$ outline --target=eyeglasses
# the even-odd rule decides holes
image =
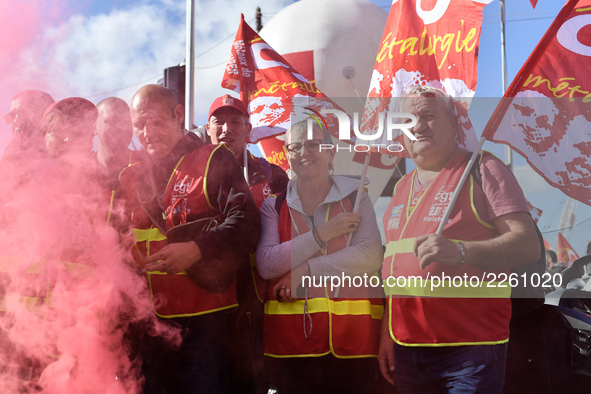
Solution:
[[[303,143],[298,142],[292,143],[286,145],[286,149],[289,153],[293,154],[301,152],[304,146],[310,153],[314,153],[319,152],[322,144],[331,144],[331,141],[320,140],[316,139],[310,139],[312,140],[307,140]]]

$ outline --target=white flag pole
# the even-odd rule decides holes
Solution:
[[[501,42],[502,80],[502,90],[503,96],[507,89],[508,84],[507,71],[506,50],[505,35],[505,0],[500,0],[500,6],[501,18],[500,22],[501,30]],[[506,164],[511,171],[513,171],[513,157],[511,148],[509,146],[505,146],[505,156]]]
[[[359,185],[357,191],[354,207],[352,212],[357,212],[359,208],[361,196],[362,195],[368,170],[370,157],[369,152],[365,156],[362,173]],[[350,246],[352,240],[352,236],[353,232],[352,232],[347,235],[346,247]]]
[[[435,234],[441,235],[446,223],[457,200],[460,192],[475,162],[477,157],[480,153],[482,149],[484,142],[486,142],[486,138],[482,137],[479,142],[476,148],[472,154],[467,166],[455,190],[451,200],[445,212],[437,230]]]
[[[250,185],[249,183],[248,166],[248,158],[249,152],[247,148],[247,143],[244,144],[243,153],[243,161],[244,175],[247,185],[251,186]]]
[[[185,71],[185,129],[190,131],[194,123],[194,66],[193,62],[194,56],[194,30],[195,24],[194,20],[195,4],[195,0],[187,0],[186,4],[186,48]]]

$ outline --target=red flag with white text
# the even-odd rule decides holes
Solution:
[[[559,14],[517,75],[486,126],[483,136],[492,141],[506,144],[526,158],[531,167],[551,185],[559,189],[572,198],[591,206],[591,103],[591,74],[588,69],[591,64],[591,0],[569,0]]]
[[[226,68],[221,86],[241,94],[242,99],[248,107],[252,129],[249,142],[255,143],[260,140],[282,134],[289,128],[292,116],[311,117],[317,122],[326,125],[333,135],[338,138],[336,125],[338,121],[336,116],[320,114],[322,109],[335,109],[344,111],[299,73],[280,55],[261,38],[245,21],[242,14],[240,25],[233,44],[230,59]],[[292,107],[292,98],[298,98],[298,103],[306,103],[296,108]]]
[[[565,267],[569,267],[575,260],[579,258],[578,254],[574,250],[568,242],[559,231],[558,235],[557,252],[557,258],[558,262],[564,263]]]
[[[393,0],[379,50],[377,55],[364,114],[363,127],[364,133],[372,135],[378,134],[380,129],[380,114],[387,112],[399,112],[397,100],[386,99],[402,97],[409,87],[416,85],[427,85],[445,90],[448,95],[457,99],[455,108],[461,125],[461,132],[457,139],[461,146],[471,149],[477,145],[477,139],[469,118],[467,110],[470,98],[475,94],[477,77],[477,62],[478,46],[482,22],[482,8],[492,0],[453,0],[449,1]],[[396,130],[392,135],[393,140],[403,144],[402,131]],[[391,141],[386,133],[383,133],[381,143],[387,145]],[[406,150],[402,154],[407,157]]]

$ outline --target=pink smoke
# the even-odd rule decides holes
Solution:
[[[33,157],[31,151],[24,160],[0,164],[0,262],[0,292],[3,302],[0,318],[0,392],[39,392],[51,394],[78,393],[136,393],[141,391],[140,359],[133,357],[125,337],[130,325],[146,327],[150,335],[159,335],[178,345],[180,341],[180,333],[159,323],[154,314],[144,278],[137,273],[137,268],[127,263],[127,251],[122,250],[118,233],[106,224],[110,200],[109,190],[102,189],[96,182],[96,162],[88,152],[69,151],[56,158],[49,158],[42,154]]]
[[[18,392],[34,384],[44,393],[135,393],[140,391],[141,379],[139,360],[132,360],[124,336],[129,324],[141,322],[177,344],[180,340],[178,333],[157,324],[144,279],[130,266],[125,263],[126,252],[120,248],[118,234],[106,224],[108,201],[106,194],[93,180],[93,164],[86,153],[67,157],[67,161],[34,157],[23,169],[3,167],[2,200],[0,238],[5,303],[0,322],[5,342],[0,371],[0,392]],[[42,303],[27,307],[23,302],[23,296],[44,299]]]
[[[39,392],[50,394],[76,393],[136,393],[141,391],[140,360],[132,354],[125,336],[130,325],[145,327],[150,335],[159,335],[175,344],[180,343],[180,333],[159,323],[154,314],[144,278],[126,263],[127,252],[122,250],[117,232],[105,225],[110,195],[94,181],[94,163],[87,151],[59,159],[52,159],[23,152],[18,163],[0,163],[0,309],[0,393]],[[60,86],[67,86],[66,81],[56,81],[55,76],[37,74],[33,77],[18,66],[46,29],[61,23],[88,3],[71,0],[0,1],[0,115],[7,113],[13,96],[21,90],[32,89],[47,91],[57,101],[69,95],[67,91],[55,91]],[[0,155],[12,137],[9,127],[0,120]]]
[[[16,65],[25,50],[31,46],[46,27],[58,21],[67,8],[68,2],[61,0],[56,1],[42,0],[25,0],[21,1],[0,1],[0,83],[2,87],[0,91],[0,115],[5,114],[9,109],[11,98],[21,90],[30,89],[46,90],[48,86],[46,81],[38,80],[32,81],[27,79]],[[0,126],[0,155],[11,138],[11,131],[2,120]]]

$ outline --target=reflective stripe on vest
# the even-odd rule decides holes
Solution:
[[[502,281],[490,281],[485,279],[497,278],[496,274],[484,274],[480,276],[468,275],[464,276],[448,275],[443,270],[443,275],[432,278],[429,272],[426,278],[418,275],[395,277],[389,277],[383,281],[384,291],[387,296],[407,296],[453,298],[510,298],[511,290],[508,280]],[[408,254],[413,253],[415,238],[406,238],[398,241],[391,241],[386,245],[385,258],[392,257],[398,254]]]
[[[186,271],[173,274],[157,271],[145,271],[156,315],[163,318],[172,318],[196,316],[234,308],[238,306],[234,287],[224,294],[213,293],[205,290],[196,285],[187,275]],[[166,237],[157,227],[144,230],[138,229],[131,229],[138,243],[145,242],[146,248],[146,257],[155,254],[166,244]],[[167,296],[166,304],[157,307],[159,301],[154,299],[164,292]],[[200,301],[207,297],[212,303],[208,306]],[[193,297],[189,301],[183,298],[190,297],[193,292]],[[156,243],[154,248],[152,252],[152,243]]]
[[[10,295],[6,295],[4,298],[0,299],[0,312],[14,311],[14,308],[8,308],[6,304],[12,304],[17,303],[21,304],[19,310],[22,310],[22,308],[26,308],[27,312],[34,313],[38,312],[37,307],[43,303],[43,297],[33,297]]]
[[[370,315],[374,319],[382,320],[384,311],[383,305],[378,305],[372,304],[367,300],[338,300],[322,298],[314,298],[308,300],[308,314],[329,312],[336,315]],[[265,305],[265,314],[281,315],[294,314],[300,315],[304,314],[305,300],[298,300],[291,303],[287,303],[270,300]]]
[[[47,307],[51,307],[50,301],[51,293],[48,288],[45,295],[39,296],[27,296],[16,294],[6,294],[0,301],[0,312],[10,311],[15,312],[14,308],[8,308],[7,305],[20,304],[19,311],[24,307],[28,312],[37,313],[39,306],[44,305]],[[55,267],[65,271],[74,278],[79,279],[85,279],[93,272],[95,268],[87,265],[63,260],[56,261]],[[0,256],[0,273],[17,273],[19,268],[22,269],[28,263],[25,259],[14,256]],[[25,275],[40,275],[45,268],[46,260],[41,260],[31,265],[24,272]],[[38,276],[34,279],[32,276],[30,280],[35,281]]]

